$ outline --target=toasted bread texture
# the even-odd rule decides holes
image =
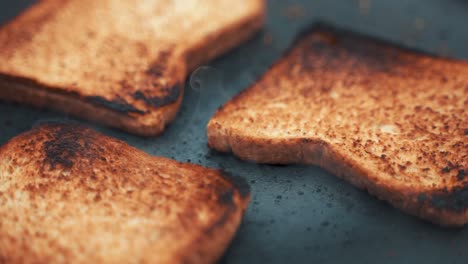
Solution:
[[[59,111],[145,136],[159,135],[175,116],[182,100],[185,78],[189,71],[246,40],[261,27],[264,21],[265,5],[263,0],[211,0],[207,1],[191,0],[178,1],[163,0],[136,1],[132,0],[42,0],[0,29],[0,99]]]
[[[223,172],[149,155],[130,146],[125,143],[80,126],[57,124],[45,124],[13,139],[0,148],[0,263],[212,263],[219,259],[235,233],[250,197],[248,186],[241,178],[230,176]]]
[[[261,163],[289,164],[296,163],[318,165],[404,211],[444,226],[461,226],[468,222],[468,105],[468,63],[433,56],[324,24],[316,24],[298,38],[292,49],[270,69],[259,81],[219,109],[208,125],[209,147],[224,152],[232,152],[240,158]]]

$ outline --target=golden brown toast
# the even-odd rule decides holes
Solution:
[[[285,164],[297,163],[318,165],[362,188],[410,214],[418,216],[438,224],[461,226],[468,222],[468,101],[468,63],[428,55],[325,24],[317,24],[300,36],[292,49],[255,84],[230,101],[219,110],[208,124],[208,141],[211,148],[224,152],[232,152],[240,158],[257,162]]]
[[[265,13],[264,0],[210,0],[206,1],[194,0],[175,1],[171,0],[149,0],[145,1],[123,0],[42,0],[0,29],[0,99],[59,111],[145,136],[158,135],[175,116],[182,99],[185,79],[189,71],[245,41],[263,25]]]
[[[153,157],[120,141],[100,134],[90,129],[74,125],[46,124],[14,138],[0,148],[0,263],[212,263],[219,259],[231,240],[239,224],[250,197],[248,186],[242,179],[227,175],[223,172],[158,157]]]

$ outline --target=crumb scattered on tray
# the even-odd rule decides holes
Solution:
[[[416,29],[420,31],[424,30],[425,26],[425,20],[423,18],[417,17],[416,17],[414,21],[414,25]]]
[[[437,53],[442,56],[446,57],[450,56],[450,50],[446,42],[445,41],[440,44],[440,45],[437,49]]]
[[[372,0],[359,0],[359,10],[362,15],[368,15],[370,12],[372,4]]]
[[[265,32],[265,34],[263,36],[263,44],[267,46],[271,46],[273,42],[273,37],[271,33],[272,32]]]
[[[305,11],[303,6],[299,4],[293,4],[289,6],[285,9],[284,16],[285,16],[290,19],[300,18],[304,16],[305,15]]]

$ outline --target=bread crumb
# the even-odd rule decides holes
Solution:
[[[305,11],[303,6],[299,4],[292,4],[286,8],[284,15],[288,18],[291,19],[300,18],[304,16],[305,15]]]
[[[372,1],[370,0],[359,0],[359,10],[362,15],[369,15],[371,9]]]
[[[273,37],[271,33],[272,32],[266,32],[263,36],[263,44],[267,46],[271,46],[273,42]]]
[[[417,17],[416,19],[415,17],[414,24],[415,28],[419,31],[420,31],[424,30],[425,26],[425,20],[423,18]]]
[[[441,43],[437,49],[437,53],[442,56],[450,56],[450,50],[448,46],[447,41],[446,43],[445,41]]]

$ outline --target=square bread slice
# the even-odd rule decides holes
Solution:
[[[174,119],[183,96],[185,78],[191,70],[245,41],[261,28],[264,22],[265,12],[265,0],[185,0],[181,1],[167,0],[148,0],[144,1],[126,0],[44,0],[37,3],[0,29],[0,100],[4,100],[62,112],[141,135],[151,136],[160,134],[168,123]]]
[[[460,226],[468,223],[468,63],[429,55],[373,38],[324,24],[316,24],[299,36],[292,48],[259,81],[223,106],[208,123],[208,139],[210,147],[222,152],[232,152],[240,158],[261,163],[286,164],[300,163],[318,165],[376,196],[409,213],[439,224]]]
[[[45,124],[12,139],[0,148],[0,263],[159,263],[164,264],[187,263],[214,263],[221,257],[237,229],[250,198],[248,185],[240,178],[231,176],[221,171],[201,167],[197,165],[177,162],[169,159],[151,156],[120,141],[80,126],[59,124]]]

